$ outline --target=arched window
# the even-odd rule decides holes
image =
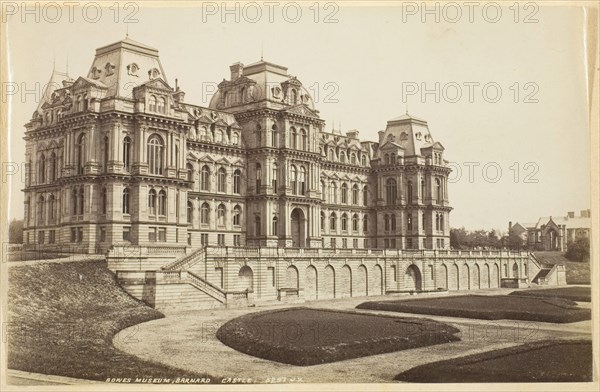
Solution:
[[[78,174],[83,174],[84,170],[85,161],[86,137],[85,133],[81,133],[78,139],[77,146],[77,162]]]
[[[88,109],[88,103],[87,94],[84,94],[82,100],[82,110],[85,111]]]
[[[361,157],[361,164],[362,166],[366,166],[367,162],[366,161],[366,157],[367,156],[363,155]]]
[[[193,205],[191,201],[188,201],[187,204],[187,223],[191,224],[193,221]]]
[[[103,140],[103,151],[104,153],[103,160],[104,169],[105,173],[108,169],[109,153],[109,140],[108,136],[105,136]]]
[[[207,140],[208,136],[208,132],[207,128],[203,126],[204,127],[199,128],[199,139],[204,141]]]
[[[188,172],[187,175],[187,179],[188,181],[193,182],[194,180],[194,169],[192,164],[191,163],[187,163],[186,167]]]
[[[397,189],[396,180],[392,178],[388,178],[386,181],[386,201],[388,205],[393,205],[396,203],[397,193]]]
[[[407,196],[408,204],[412,204],[413,202],[413,190],[412,181],[409,180],[407,184]]]
[[[322,200],[325,200],[326,198],[326,186],[324,181],[322,179],[321,181],[321,188]]]
[[[38,208],[37,206],[38,212],[38,222],[41,226],[45,224],[45,199],[44,197],[40,195],[38,199]]]
[[[236,205],[233,210],[233,225],[236,226],[240,226],[241,224],[241,209],[239,205]]]
[[[220,143],[224,142],[223,141],[223,132],[221,130],[217,130],[216,133],[216,137],[215,142]]]
[[[125,172],[126,171],[130,171],[131,167],[131,138],[127,135],[123,140],[123,156],[122,158]]]
[[[236,194],[241,194],[241,171],[238,169],[237,168],[234,172],[233,179],[233,192]]]
[[[396,163],[396,158],[395,154],[391,153],[393,154],[390,154],[390,164],[393,165]]]
[[[84,204],[85,200],[84,193],[84,189],[82,186],[79,190],[79,196],[78,200],[79,214],[82,215],[83,215],[84,211]]]
[[[290,132],[290,147],[293,149],[297,149],[297,140],[298,136],[297,131],[295,127],[291,127]]]
[[[58,166],[57,161],[57,157],[55,152],[51,152],[50,163],[50,181],[54,181],[58,177],[57,170]]]
[[[341,217],[341,227],[342,231],[347,231],[348,227],[348,218],[346,213],[343,213]]]
[[[226,190],[226,170],[222,167],[218,169],[217,182],[217,188],[218,192],[225,192]]]
[[[210,175],[210,171],[209,166],[205,165],[202,167],[201,178],[201,190],[204,191],[208,191],[209,189]]]
[[[325,223],[326,217],[325,212],[321,211],[320,216],[320,227],[321,231],[324,231],[325,229]]]
[[[277,126],[274,124],[271,129],[271,146],[274,147],[278,147],[278,133]]]
[[[424,212],[422,215],[422,229],[425,230],[426,226],[426,215]]]
[[[305,195],[306,193],[306,170],[304,166],[300,166],[298,179],[299,189],[301,195]]]
[[[335,213],[333,211],[330,215],[330,230],[336,230],[336,224],[337,218]]]
[[[358,184],[354,184],[352,188],[352,204],[354,204],[354,205],[358,204],[359,194]]]
[[[108,199],[107,188],[105,187],[103,187],[101,191],[101,208],[102,214],[106,214],[107,212],[107,207]]]
[[[390,220],[391,231],[395,231],[396,229],[396,215],[391,213]]]
[[[356,155],[355,153],[351,153],[350,158],[351,165],[352,164],[356,164],[357,162]]]
[[[71,193],[71,214],[73,215],[77,215],[77,211],[78,211],[77,207],[78,197],[78,193],[77,189],[73,189]]]
[[[291,165],[290,170],[290,182],[292,194],[297,194],[297,189],[298,173],[297,169],[295,165]]]
[[[359,222],[358,215],[356,214],[354,214],[352,220],[352,230],[355,232],[359,231],[358,230]]]
[[[329,189],[330,193],[329,198],[330,203],[333,204],[337,203],[337,186],[335,182],[333,180],[330,184],[330,188]]]
[[[156,215],[156,205],[157,195],[155,190],[151,189],[149,192],[148,197],[148,201],[149,215]]]
[[[231,139],[231,143],[234,145],[239,145],[239,134],[237,132],[233,132]]]
[[[341,151],[339,155],[340,155],[340,161],[341,163],[345,163],[346,161],[346,153],[343,151]]]
[[[277,217],[273,217],[272,222],[272,235],[278,235],[278,221]]]
[[[290,98],[290,102],[292,105],[296,105],[297,103],[297,91],[294,89],[291,90]]]
[[[255,136],[256,146],[259,146],[261,142],[261,126],[258,124],[257,124],[255,132]]]
[[[163,216],[167,214],[167,195],[165,190],[161,190],[158,195],[158,214]]]
[[[123,190],[122,197],[122,210],[124,214],[129,214],[130,212],[130,195],[129,188],[125,187]]]
[[[412,232],[413,228],[412,221],[412,214],[408,213],[407,216],[407,228],[408,232]]]
[[[260,164],[261,163],[256,163],[255,166],[255,171],[256,187],[256,191],[257,193],[261,191],[260,190],[262,183],[262,168]]]
[[[203,224],[208,224],[209,216],[209,211],[210,209],[208,203],[204,202],[201,206],[200,212],[201,210],[200,223]]]
[[[308,140],[307,133],[305,129],[301,129],[300,133],[301,141],[301,146],[302,150],[307,151],[308,149]]]
[[[278,165],[275,163],[274,162],[272,169],[272,190],[274,194],[276,194],[278,189]]]
[[[390,159],[389,154],[385,154],[384,157],[384,159],[385,165],[389,165],[390,163]]]
[[[364,233],[368,232],[368,215],[365,214],[363,217],[363,231]]]
[[[225,211],[226,213],[225,206],[222,204],[220,204],[217,209],[217,221],[219,226],[224,226],[225,224]]]
[[[54,220],[55,216],[55,198],[53,194],[52,193],[49,197],[48,202],[48,210],[49,220],[52,222]]]
[[[347,204],[348,198],[348,187],[346,183],[343,183],[341,187],[341,203],[343,204]]]
[[[159,135],[155,134],[148,139],[147,150],[147,157],[148,161],[149,173],[152,174],[161,175],[163,170],[163,158],[164,146],[162,138]]]
[[[160,113],[165,114],[166,112],[166,99],[163,97],[159,97],[157,101],[157,112]]]
[[[45,156],[43,153],[40,155],[39,164],[39,182],[41,183],[45,183],[46,179],[46,161]]]
[[[154,112],[158,111],[157,110],[157,100],[155,96],[151,95],[149,98],[148,103],[148,107],[149,111]]]
[[[436,189],[436,203],[440,205],[443,199],[442,196],[442,187],[441,182],[439,178],[437,178],[435,179]]]
[[[421,200],[423,204],[425,202],[426,194],[426,184],[424,180],[421,180]]]
[[[333,149],[329,149],[328,154],[328,155],[330,161],[334,161],[334,153]]]
[[[387,213],[384,217],[384,229],[386,232],[390,230],[390,219],[388,214]]]
[[[443,213],[440,213],[440,228],[439,230],[443,232],[445,230],[444,225],[444,217]]]
[[[368,202],[368,193],[366,184],[363,188],[363,205],[366,206],[367,206]]]

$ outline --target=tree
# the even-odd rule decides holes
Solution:
[[[585,262],[589,261],[590,253],[590,245],[588,237],[582,236],[578,236],[574,241],[570,241],[567,245],[567,251],[565,257],[572,261]]]
[[[450,246],[454,249],[459,250],[469,246],[468,241],[468,233],[464,227],[460,228],[452,228],[450,231]]]
[[[20,220],[14,219],[10,222],[9,227],[9,242],[12,243],[23,243],[23,220]]]
[[[523,247],[523,239],[517,234],[513,232],[510,232],[508,236],[508,241],[507,245],[509,249],[514,250],[521,250]]]

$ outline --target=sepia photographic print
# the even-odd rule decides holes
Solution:
[[[1,233],[1,390],[404,390],[598,390],[598,255],[599,83],[598,2],[490,1],[364,1],[248,1],[110,1],[1,1]]]

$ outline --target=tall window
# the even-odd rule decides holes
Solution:
[[[164,97],[159,97],[157,101],[157,109],[156,111],[163,114],[166,113],[166,101]]]
[[[149,111],[154,112],[156,112],[157,106],[157,100],[155,96],[151,95],[149,98],[148,103],[149,107]]]
[[[290,98],[290,102],[292,105],[296,105],[297,103],[297,91],[294,89],[291,90]]]
[[[333,180],[330,184],[330,188],[329,189],[330,193],[329,198],[330,203],[334,204],[337,203],[337,186],[335,182]]]
[[[241,194],[241,171],[238,169],[237,168],[234,172],[233,179],[233,192],[236,194]]]
[[[300,166],[298,178],[299,192],[302,196],[306,194],[306,170],[304,166]]]
[[[208,203],[204,202],[201,207],[201,213],[200,220],[201,224],[208,224],[209,216],[209,207]]]
[[[291,175],[290,182],[291,186],[292,194],[297,194],[297,188],[298,172],[296,166],[292,165],[291,164],[291,168],[290,177]]]
[[[426,215],[424,212],[422,215],[422,226],[421,226],[424,231],[426,227]]]
[[[241,209],[239,205],[236,205],[233,210],[233,225],[236,226],[240,226],[241,224]]]
[[[407,214],[407,230],[410,232],[412,232],[413,228],[412,219],[412,214],[408,213],[410,214]]]
[[[103,148],[104,152],[104,160],[103,158],[104,169],[105,173],[108,169],[109,153],[109,140],[108,136],[105,136],[104,139],[104,144]]]
[[[132,144],[130,136],[126,136],[123,140],[123,154],[122,158],[123,162],[124,170],[129,171],[131,170],[131,144]]]
[[[271,146],[274,147],[278,147],[278,134],[277,127],[275,124],[272,126],[271,133]]]
[[[393,205],[396,203],[397,193],[397,189],[396,180],[392,178],[388,178],[386,182],[386,201],[388,205]]]
[[[366,157],[367,156],[363,155],[361,157],[361,165],[366,166]]]
[[[219,226],[224,226],[225,224],[225,206],[222,204],[220,204],[217,209],[217,221]]]
[[[347,204],[348,198],[348,187],[346,183],[343,183],[341,187],[341,203],[343,204]]]
[[[223,141],[223,132],[221,130],[217,130],[216,133],[216,140],[214,140],[218,143],[222,143]]]
[[[368,215],[365,214],[363,217],[363,231],[364,233],[368,232]]]
[[[353,151],[350,156],[350,163],[352,164],[356,164],[357,162],[356,155]]]
[[[407,196],[408,204],[412,204],[413,202],[413,190],[412,181],[409,180],[407,184]]]
[[[167,195],[165,190],[161,190],[158,195],[158,214],[163,216],[166,215],[167,211]]]
[[[322,179],[321,184],[321,190],[322,200],[325,200],[326,198],[326,186],[324,181]]]
[[[368,195],[367,188],[366,184],[363,188],[363,205],[366,206],[367,206],[368,202]]]
[[[40,155],[39,166],[39,182],[41,183],[45,183],[46,179],[46,163],[45,156],[43,153]]]
[[[261,218],[258,216],[256,216],[255,219],[255,236],[257,236],[257,237],[261,235]]]
[[[188,172],[187,175],[187,180],[191,182],[194,181],[194,172],[193,165],[190,163],[189,162],[186,166]]]
[[[57,170],[58,166],[57,161],[57,157],[55,152],[52,152],[50,159],[50,181],[54,181],[58,176]]]
[[[320,227],[321,231],[325,230],[325,223],[326,217],[325,212],[321,211],[320,216]]]
[[[302,150],[307,151],[308,149],[308,140],[307,133],[305,129],[301,129],[300,133],[301,141],[301,146]]]
[[[358,184],[354,184],[352,188],[352,204],[358,204],[359,194]]]
[[[390,230],[390,220],[389,215],[386,214],[384,217],[384,229],[386,232]]]
[[[83,174],[84,170],[85,160],[86,136],[85,133],[83,133],[79,136],[77,144],[77,162],[78,174]]]
[[[51,194],[48,199],[48,212],[49,218],[51,222],[54,220],[55,216],[55,206],[56,208],[55,202],[55,198],[53,194]]]
[[[341,151],[339,155],[340,159],[341,164],[346,162],[346,153],[343,151]]]
[[[347,231],[348,227],[348,218],[346,213],[343,213],[341,219],[341,227],[342,231]]]
[[[207,165],[202,166],[201,181],[201,190],[204,191],[208,191],[209,189],[210,170]]]
[[[218,192],[225,192],[226,190],[226,173],[225,169],[221,167],[221,168],[218,169],[217,182],[217,186]]]
[[[106,187],[103,187],[101,191],[102,204],[101,209],[102,207],[102,214],[106,214],[107,212],[108,196]]]
[[[444,230],[444,216],[441,212],[440,215],[440,228],[439,230],[443,232]]]
[[[423,180],[421,180],[421,199],[423,204],[425,202],[426,194],[426,188],[425,181]]]
[[[391,231],[395,231],[396,229],[396,215],[391,213],[390,220]]]
[[[330,215],[330,230],[336,230],[336,224],[337,218],[335,213],[333,211]]]
[[[256,146],[260,146],[261,140],[261,126],[258,124],[257,124],[255,132],[255,136]]]
[[[187,223],[191,224],[193,221],[193,205],[191,201],[188,201],[187,204]]]
[[[437,201],[436,202],[437,204],[441,204],[442,200],[442,187],[441,182],[439,178],[437,178],[435,179],[436,189],[436,197]]]
[[[278,221],[277,217],[273,217],[272,222],[272,235],[278,235]]]
[[[258,193],[260,192],[262,177],[262,168],[260,164],[261,163],[256,163],[255,166],[256,191]]]
[[[278,182],[278,165],[275,163],[274,162],[272,169],[272,187],[273,193],[277,194]]]
[[[149,138],[147,148],[148,146],[148,152],[147,156],[149,169],[149,174],[162,174],[163,166],[163,160],[164,146],[162,138],[159,135],[155,134]]]
[[[293,149],[297,149],[297,140],[298,136],[297,131],[295,127],[291,127],[290,132],[290,147]]]
[[[151,189],[149,192],[148,197],[148,201],[149,215],[156,215],[156,205],[157,195],[155,190]]]
[[[359,223],[359,219],[357,214],[354,214],[352,220],[352,229],[355,233],[356,232],[358,231]]]
[[[84,211],[84,200],[85,202],[84,193],[84,189],[82,186],[79,190],[79,196],[78,200],[79,214],[82,215],[83,215]]]
[[[71,193],[71,213],[72,215],[76,215],[78,210],[77,207],[78,196],[78,192],[77,189],[73,189]]]
[[[38,201],[38,220],[39,224],[44,225],[45,223],[45,200],[43,196],[39,196]]]
[[[124,214],[129,214],[130,212],[130,197],[129,188],[125,187],[123,190],[122,199],[122,209]]]

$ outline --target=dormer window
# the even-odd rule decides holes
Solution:
[[[155,110],[159,113],[166,113],[166,101],[164,97],[159,97],[157,101],[157,110]]]
[[[298,96],[297,91],[294,89],[292,89],[290,95],[290,102],[292,105],[296,105],[297,104],[297,100]]]
[[[115,65],[109,62],[105,64],[105,68],[106,74],[108,76],[110,76],[114,74]]]
[[[160,75],[160,71],[156,68],[152,68],[152,69],[148,71],[149,78],[152,80],[158,78]]]
[[[148,103],[148,107],[149,111],[154,112],[156,112],[157,108],[157,98],[153,95],[149,97]]]

